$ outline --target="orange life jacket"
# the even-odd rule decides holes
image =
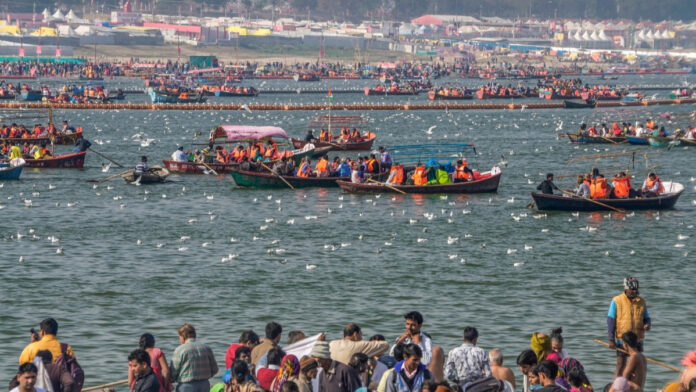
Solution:
[[[414,182],[414,185],[423,185],[427,184],[427,173],[425,167],[421,166],[417,166],[419,167],[416,167],[415,171],[412,177]]]
[[[595,178],[592,182],[590,186],[590,197],[593,199],[603,199],[607,197],[609,188],[605,178]]]
[[[467,166],[467,165],[463,164],[456,166],[455,177],[457,179],[465,179],[468,181],[472,180],[473,178],[472,174],[468,171],[466,170]]]
[[[308,177],[311,173],[309,166],[310,165],[305,162],[303,162],[298,173],[297,174],[298,177]]]
[[[319,160],[316,165],[316,171],[319,173],[327,172],[328,162],[329,161],[323,158]]]
[[[396,172],[393,178],[391,183],[394,184],[402,184],[404,180],[404,170],[403,165],[397,165],[393,167],[392,167],[390,171],[392,172]]]
[[[367,161],[367,171],[371,173],[376,173],[378,169],[378,162],[376,159],[372,158]]]
[[[216,150],[217,157],[217,161],[223,163],[227,163],[227,154],[225,150],[223,149],[219,149],[221,150]]]
[[[255,158],[258,154],[259,153],[259,149],[256,145],[252,145],[249,150],[249,155],[250,159],[251,159]]]
[[[272,160],[275,159],[275,158],[277,154],[277,149],[275,145],[274,145],[271,147],[266,149],[265,154],[264,152],[264,157]]]
[[[664,192],[664,188],[662,183],[660,179],[656,175],[655,180],[651,180],[649,177],[646,181],[646,186],[651,189],[655,184],[655,182],[658,182],[658,189],[657,194],[660,194]]]
[[[614,187],[614,197],[628,197],[630,193],[631,186],[630,179],[627,175],[626,177],[617,178],[613,178],[612,182]]]

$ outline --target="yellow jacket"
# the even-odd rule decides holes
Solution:
[[[15,145],[16,146],[12,146],[10,150],[10,154],[9,158],[10,160],[16,158],[22,158],[22,154],[20,149],[19,147]]]
[[[31,343],[24,348],[19,358],[19,363],[21,364],[29,362],[32,362],[38,351],[49,350],[52,354],[54,363],[62,354],[61,345],[55,335],[45,334],[39,341]],[[75,357],[71,347],[69,345],[66,351],[68,355]]]
[[[643,340],[645,335],[644,324],[644,314],[646,307],[645,299],[638,297],[632,300],[624,293],[623,293],[613,298],[613,300],[616,305],[616,337],[620,340],[622,335],[627,332],[632,331],[638,335],[639,340]]]

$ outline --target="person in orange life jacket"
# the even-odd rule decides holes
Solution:
[[[389,177],[385,183],[392,185],[399,185],[403,184],[404,180],[404,166],[396,162],[391,168]]]
[[[644,181],[641,192],[644,197],[655,197],[659,195],[664,192],[664,188],[661,180],[657,177],[655,173],[650,173],[645,181]]]
[[[428,180],[427,179],[427,171],[425,167],[421,162],[418,162],[414,171],[411,177],[414,185],[421,186],[426,185]]]
[[[327,177],[329,174],[329,169],[328,165],[329,165],[328,157],[324,154],[317,162],[315,168],[315,173],[317,177]]]
[[[318,140],[327,142],[330,141],[330,138],[328,130],[324,129],[323,128],[320,132],[320,136]]]
[[[277,159],[278,151],[276,144],[271,140],[270,139],[267,143],[266,150],[264,154],[264,159],[273,160]]]
[[[623,334],[630,331],[635,333],[639,339],[637,347],[639,352],[643,352],[643,343],[645,332],[649,330],[651,326],[651,321],[645,300],[639,296],[639,283],[637,279],[629,276],[624,279],[624,292],[614,297],[611,302],[607,317],[607,329],[610,347],[615,348],[623,346],[620,338]],[[616,351],[616,363],[615,378],[622,374],[627,355],[619,351]]]
[[[358,128],[354,128],[350,135],[350,140],[354,142],[358,142],[362,141],[362,137],[357,129]]]
[[[473,172],[468,166],[468,162],[464,159],[456,161],[455,172],[455,176],[454,181],[455,183],[459,182],[463,182],[470,181],[474,179]]]
[[[612,194],[612,189],[602,174],[597,174],[593,179],[590,185],[590,197],[594,199],[603,199],[610,198]]]
[[[250,161],[254,161],[258,160],[261,156],[260,150],[256,144],[251,144],[249,148],[249,159]]]
[[[375,154],[371,154],[369,159],[366,162],[366,172],[369,173],[374,174],[378,174],[380,171],[380,164],[378,160],[376,158]]]
[[[227,163],[227,153],[225,149],[221,146],[217,146],[215,150],[216,150],[216,160],[221,163]]]
[[[311,176],[312,173],[311,168],[311,160],[307,158],[302,158],[302,159],[299,166],[299,171],[297,172],[297,176],[300,177],[307,177]]]
[[[613,191],[613,196],[617,198],[626,198],[635,196],[635,192],[632,188],[630,181],[630,177],[627,176],[625,172],[620,172],[612,179]]]

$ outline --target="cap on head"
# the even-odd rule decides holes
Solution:
[[[329,347],[329,343],[324,341],[317,341],[313,347],[310,354],[313,357],[321,359],[331,359],[330,351]]]

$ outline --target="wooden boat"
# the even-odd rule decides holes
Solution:
[[[31,168],[83,168],[86,154],[86,150],[81,152],[66,154],[44,159],[26,159],[26,167]]]
[[[16,94],[9,92],[4,93],[6,94],[0,95],[0,100],[12,100],[16,98]]]
[[[647,138],[648,137],[636,136],[627,136],[626,138],[629,143],[635,145],[648,145],[650,144]]]
[[[570,109],[592,108],[596,108],[596,103],[595,101],[589,102],[577,102],[565,100],[563,102],[565,108]]]
[[[26,163],[24,159],[19,158],[15,158],[9,162],[4,163],[0,163],[0,181],[5,180],[18,180],[23,169]]]
[[[675,146],[681,144],[681,140],[673,137],[664,137],[648,135],[639,137],[635,136],[627,136],[627,139],[630,144],[639,145],[649,145],[655,147],[660,147]]]
[[[477,98],[481,100],[486,99],[502,99],[525,98],[525,96],[518,93],[508,94],[504,95],[485,93],[480,92],[482,91],[477,91],[476,94]]]
[[[293,79],[297,82],[313,82],[320,81],[321,79],[319,75],[311,73],[304,73],[300,74],[297,74],[293,75]]]
[[[623,136],[588,136],[577,133],[566,133],[571,143],[592,144],[621,144],[627,142],[627,138]]]
[[[38,144],[51,144],[51,137],[41,137],[39,138],[1,138],[0,141],[4,141],[20,143],[25,143],[23,142]],[[53,141],[54,144],[73,145],[78,138],[78,136],[82,134],[82,130],[69,134],[61,134],[56,137]]]
[[[599,199],[597,201],[615,208],[626,210],[660,210],[673,208],[684,189],[682,184],[674,182],[663,182],[666,192],[656,197],[617,199]],[[574,211],[601,211],[609,209],[591,201],[578,197],[572,197],[557,195],[551,195],[532,192],[532,196],[539,210]]]
[[[257,96],[260,91],[252,87],[248,87],[246,92],[242,91],[241,92],[233,91],[217,90],[213,92],[214,96],[219,97],[250,97]]]
[[[195,96],[191,96],[187,98],[182,98],[177,94],[175,95],[157,91],[152,88],[148,88],[147,92],[151,99],[153,103],[201,103],[206,102],[207,98],[206,98],[201,95]]]
[[[473,99],[473,94],[469,94],[453,95],[444,95],[437,92],[433,90],[432,90],[428,92],[428,96],[430,100],[466,100]]]
[[[97,81],[102,81],[104,80],[103,77],[91,77],[83,75],[79,75],[79,80]]]
[[[140,174],[136,174],[134,168],[129,172],[122,175],[121,177],[128,183],[148,184],[153,183],[160,183],[165,182],[170,173],[167,169],[159,166],[154,166],[148,169],[148,173]]]
[[[319,136],[322,130],[327,130],[331,135],[333,129],[341,129],[346,128],[350,130],[357,129],[362,136],[364,140],[359,142],[348,142],[344,143],[339,141],[341,135],[332,135],[331,142],[320,141],[318,140],[311,142],[318,149],[325,147],[329,147],[328,151],[334,150],[338,151],[353,150],[371,150],[376,137],[376,135],[370,131],[368,123],[362,116],[316,116],[307,124],[307,131],[312,131],[315,136]],[[300,149],[309,143],[305,140],[290,138],[292,145],[296,148]]]
[[[232,169],[230,173],[237,185],[243,187],[256,188],[289,189],[288,185],[277,175],[267,172],[259,172],[245,171],[237,169]],[[350,177],[309,177],[283,176],[281,177],[296,188],[321,187],[319,188],[337,187],[337,181],[348,181]]]
[[[364,91],[365,96],[393,95],[418,95],[419,91],[415,89],[405,89],[407,90],[400,89],[392,91],[386,89],[383,91],[379,91],[375,89],[371,89],[365,86]]]
[[[405,193],[420,194],[440,194],[445,193],[460,194],[496,192],[499,184],[502,173],[491,174],[491,172],[480,173],[480,178],[473,181],[447,184],[418,186],[414,185],[393,185],[389,187],[380,184],[372,183],[354,183],[347,181],[337,181],[338,186],[347,193],[396,193],[395,188]]]

